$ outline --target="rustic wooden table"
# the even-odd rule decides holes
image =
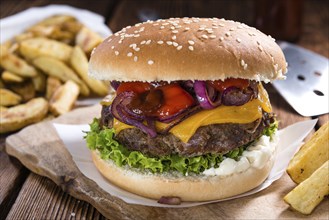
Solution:
[[[0,7],[0,12],[1,18],[11,15],[33,6],[41,6],[51,4],[67,4],[75,7],[87,9],[103,15],[106,19],[107,23],[113,32],[120,30],[122,27],[139,22],[146,17],[153,18],[181,17],[186,16],[213,17],[223,17],[230,19],[239,20],[252,25],[254,4],[253,0],[243,1],[211,0],[205,1],[171,0],[163,1],[111,0],[106,1],[100,0],[87,1],[75,0],[70,1],[58,0],[33,0],[29,1],[9,0],[1,0]],[[76,199],[61,190],[57,185],[47,178],[34,174],[27,169],[16,159],[8,156],[4,151],[0,151],[0,219],[84,219],[105,219],[102,215],[88,203]],[[310,1],[304,1],[303,14],[302,33],[297,44],[320,54],[329,58],[329,27],[328,23],[329,19],[329,12],[328,1]],[[284,127],[296,122],[306,120],[311,118],[299,116],[280,95],[276,91],[272,86],[267,85],[268,90],[274,110],[277,114],[281,122],[280,127]],[[319,119],[316,129],[329,120],[328,114],[317,117],[312,117]],[[0,139],[0,149],[4,150],[4,145],[6,137],[2,135]],[[220,211],[213,210],[212,215],[216,214],[220,215]],[[218,218],[228,217],[230,216],[218,216]],[[303,215],[295,215],[299,218]],[[266,216],[260,216],[260,218],[266,218]],[[154,212],[153,216],[157,216]]]

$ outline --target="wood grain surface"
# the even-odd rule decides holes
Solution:
[[[62,0],[31,0],[27,1],[13,0],[1,0],[0,7],[0,18],[11,15],[31,7],[52,4],[65,4],[93,11],[102,15],[106,18],[106,22],[114,32],[124,27],[142,21],[141,12],[148,13],[155,11],[160,18],[190,16],[213,17],[223,17],[244,22],[253,26],[254,4],[253,0],[175,0],[159,0],[155,1],[139,0],[96,0],[90,1],[72,0],[68,1]],[[49,179],[32,173],[13,157],[9,157],[4,151],[0,153],[0,219],[105,219],[91,204],[72,197]],[[301,36],[297,44],[329,58],[329,29],[328,25],[329,15],[328,0],[304,0],[302,30]],[[238,218],[249,218],[257,216],[243,215],[246,210],[255,210],[255,206],[249,205],[264,201],[252,198],[244,198],[242,205],[233,201],[218,205],[213,204],[196,208],[195,216],[190,216],[191,209],[180,210],[179,212],[170,209],[164,212],[155,210],[150,211],[148,218],[175,216],[178,219],[190,218],[195,219],[214,219],[229,218],[231,215],[224,212],[225,207],[232,207],[233,213]],[[266,85],[274,109],[281,121],[280,128],[295,122],[309,119],[298,115],[271,85]],[[282,202],[282,195],[288,192],[294,185],[286,175],[271,187],[274,191],[278,189],[280,193],[273,196],[277,202]],[[304,216],[295,213],[287,209],[278,209],[274,214],[278,217],[303,218]],[[315,129],[329,121],[329,115],[318,116],[319,121]],[[258,210],[259,218],[269,218],[269,210],[265,206],[263,210]],[[323,211],[328,203],[327,197],[325,203],[315,210],[315,215],[309,216],[313,218]],[[5,135],[0,135],[0,151],[4,148]],[[258,195],[262,198],[269,192],[265,191]],[[283,188],[279,187],[282,181],[288,184]],[[207,215],[197,214],[206,210]],[[109,219],[115,219],[115,215],[111,215]],[[270,206],[274,204],[263,203]]]

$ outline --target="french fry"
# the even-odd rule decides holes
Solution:
[[[83,27],[78,33],[76,37],[76,45],[80,46],[85,53],[89,54],[92,50],[95,47],[104,40],[99,36],[99,35],[88,28],[87,27]]]
[[[48,75],[56,77],[65,82],[66,81],[71,80],[78,84],[79,85],[81,94],[85,96],[88,96],[90,92],[89,88],[86,85],[76,74],[74,71],[63,62],[59,60],[49,57],[40,57],[33,60],[33,64],[36,66]]]
[[[55,116],[63,114],[70,111],[74,105],[75,101],[76,101],[79,94],[79,86],[74,82],[70,80],[63,85],[59,87],[53,95],[50,101],[50,110]]]
[[[32,82],[35,90],[38,92],[44,92],[46,88],[46,79],[47,79],[46,75],[42,73],[39,71],[37,71],[37,76],[32,78]]]
[[[4,55],[9,53],[11,45],[12,45],[12,42],[11,41],[7,41],[1,44],[0,45],[0,56],[4,56]]]
[[[317,205],[322,201],[325,196],[329,194],[329,161],[326,161],[322,166],[315,171],[311,176],[301,183],[296,187],[289,193],[284,197],[284,201],[289,204],[291,208],[303,214],[310,214]]]
[[[329,138],[329,122],[328,122],[320,128],[311,138],[309,141],[307,141],[295,155],[288,165],[287,172],[295,183],[300,183],[306,179],[317,169],[326,161],[329,160],[329,144],[328,146]]]
[[[71,57],[70,62],[71,65],[81,78],[82,79],[86,82],[87,86],[91,89],[91,91],[100,96],[104,96],[108,94],[108,90],[106,86],[100,81],[93,79],[88,76],[88,62],[87,57],[85,54],[79,46],[75,46],[73,49]]]
[[[58,78],[50,76],[47,78],[46,93],[46,97],[49,101],[50,99],[56,90],[62,85],[61,81]]]
[[[10,106],[19,104],[22,100],[22,98],[18,95],[11,91],[7,89],[1,88],[0,91],[0,105],[3,106]]]
[[[11,90],[22,97],[22,101],[25,102],[29,100],[30,100],[35,97],[35,90],[33,84],[31,80],[29,80],[22,83],[19,83],[11,84],[8,86]]]
[[[60,60],[66,62],[69,60],[72,50],[72,47],[64,43],[57,41],[49,39],[43,38],[32,38],[22,41],[20,44],[19,50],[22,55],[29,60],[32,60],[38,57],[41,57],[46,56],[55,58]]]
[[[11,53],[8,53],[0,57],[1,65],[3,68],[20,76],[25,77],[35,77],[37,74],[36,70],[33,66],[29,65],[26,61]]]
[[[36,98],[31,100],[25,104],[18,105],[7,109],[1,112],[0,117],[0,133],[5,133],[18,130],[30,124],[41,121],[46,115],[48,111],[48,102],[43,98]]]
[[[4,71],[1,76],[1,77],[3,80],[3,81],[11,83],[19,83],[24,81],[24,78],[9,71]]]

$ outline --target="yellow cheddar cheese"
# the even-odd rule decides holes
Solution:
[[[229,123],[238,123],[242,124],[246,123],[250,123],[262,117],[262,109],[266,112],[271,112],[272,108],[266,91],[260,83],[259,88],[259,92],[258,99],[255,99],[241,106],[220,106],[214,109],[208,110],[203,110],[189,117],[172,128],[169,132],[176,136],[182,141],[186,143],[199,127],[208,125],[212,124]],[[121,122],[114,118],[113,127],[118,134],[122,129],[132,128],[133,126],[128,125]],[[157,129],[162,129],[167,125],[163,123],[156,122]]]

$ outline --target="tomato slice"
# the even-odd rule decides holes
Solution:
[[[175,115],[177,113],[185,109],[194,105],[195,105],[195,101],[191,95],[180,86],[179,85],[175,83],[176,84],[170,84],[158,87],[157,89],[158,89],[162,90],[163,94],[163,102],[162,104],[157,111],[157,116],[159,119],[163,119],[169,116]]]
[[[216,89],[219,91],[223,91],[227,88],[233,86],[238,88],[243,89],[247,88],[249,85],[249,80],[245,79],[238,79],[230,78],[223,81],[219,80],[211,81],[207,81],[207,83],[211,85]]]
[[[136,93],[139,94],[149,90],[153,87],[150,83],[144,82],[122,82],[118,87],[116,93],[117,91],[117,95],[118,95],[123,92],[127,91],[131,91]]]

